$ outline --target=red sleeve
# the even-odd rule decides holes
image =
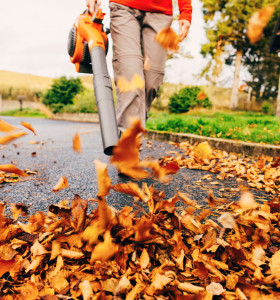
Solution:
[[[192,9],[191,0],[178,0],[179,8],[180,13],[179,20],[184,19],[188,20],[190,23],[192,19]]]

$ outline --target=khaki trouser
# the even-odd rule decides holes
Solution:
[[[113,66],[115,83],[121,77],[131,81],[135,74],[139,74],[145,82],[145,88],[122,93],[117,89],[117,97],[116,114],[119,131],[123,131],[130,126],[130,117],[139,117],[144,127],[153,100],[163,80],[166,57],[166,52],[154,39],[157,33],[162,29],[170,26],[172,22],[173,17],[166,14],[145,12],[112,2],[110,4],[111,28],[111,34],[113,41]],[[150,66],[148,70],[143,70],[144,58],[149,60]]]

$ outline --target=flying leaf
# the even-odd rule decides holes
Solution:
[[[266,6],[259,11],[254,13],[250,19],[248,24],[247,31],[247,35],[250,41],[250,43],[254,44],[255,43],[261,39],[263,32],[263,31],[273,14],[274,14],[275,8],[274,6]]]
[[[135,74],[130,82],[126,78],[122,77],[117,80],[117,85],[120,92],[121,93],[123,93],[133,91],[144,88],[145,84],[145,83],[141,76],[137,74]]]
[[[21,125],[28,129],[34,133],[34,135],[37,135],[31,124],[30,124],[27,122],[21,122]]]
[[[73,136],[73,150],[76,152],[82,153],[80,152],[82,152],[81,141],[80,135],[81,134],[77,133]]]
[[[107,166],[106,164],[99,161],[100,160],[95,160],[94,162],[97,173],[98,187],[98,196],[104,196],[108,195],[110,190],[111,184],[111,180],[109,176],[108,175]]]
[[[68,182],[66,177],[64,176],[60,178],[55,186],[54,185],[53,192],[55,192],[55,193],[62,189],[68,188]]]
[[[2,164],[4,165],[0,165],[0,171],[3,171],[8,173],[12,173],[22,176],[27,176],[27,174],[26,173],[15,166],[11,164]]]
[[[14,126],[8,123],[1,119],[0,120],[0,131],[3,132],[10,132],[16,129]]]
[[[144,201],[147,201],[147,197],[137,183],[131,182],[127,182],[129,183],[123,183],[117,184],[113,186],[112,187],[113,190],[123,193],[132,195],[136,197],[138,197]]]
[[[20,137],[26,135],[26,132],[16,132],[11,134],[7,136],[5,136],[0,138],[0,144],[6,144],[14,140],[15,139]]]
[[[88,202],[87,201],[82,199],[77,195],[76,194],[73,200],[72,199],[72,204],[71,211],[73,219],[72,223],[74,228],[76,232],[79,232],[83,230],[85,225],[86,219],[86,211],[88,206]]]
[[[197,96],[197,100],[203,100],[207,98],[206,94],[204,92],[200,91]]]
[[[162,47],[168,51],[174,52],[179,50],[179,37],[174,31],[172,28],[168,27],[163,29],[156,35],[155,39]]]

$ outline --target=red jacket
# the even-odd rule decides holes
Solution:
[[[152,12],[157,12],[169,15],[173,15],[172,4],[172,0],[119,0],[110,0],[110,2],[114,2],[140,10]],[[179,19],[185,19],[191,22],[192,14],[192,9],[191,0],[178,0],[180,15]]]

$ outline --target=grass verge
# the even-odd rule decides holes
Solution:
[[[273,116],[268,116],[258,113],[250,113],[246,112],[242,113],[239,112],[235,114],[216,113],[202,116],[184,115],[169,115],[164,113],[151,116],[148,120],[146,125],[147,129],[180,133],[190,133],[210,137],[214,137],[251,142],[279,145],[280,141],[280,120]]]
[[[43,118],[47,118],[47,116],[39,110],[38,109],[26,108],[25,108],[21,110],[23,111],[19,110],[21,109],[17,109],[1,112],[0,111],[0,115],[5,116],[23,117]]]

